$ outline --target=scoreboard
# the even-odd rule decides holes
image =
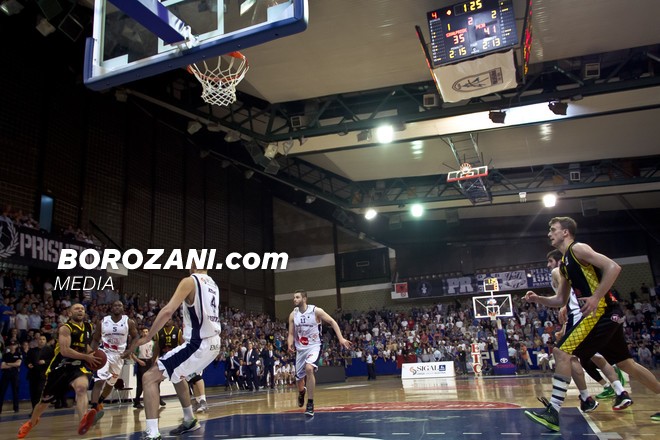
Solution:
[[[518,38],[513,7],[513,0],[471,0],[428,12],[427,17],[431,39],[430,51],[432,66],[435,68],[445,64],[453,63],[489,53],[503,50],[518,44]]]

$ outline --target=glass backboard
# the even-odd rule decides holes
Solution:
[[[182,67],[198,61],[240,50],[303,31],[307,28],[307,0],[163,0],[160,4],[184,25],[190,28],[191,38],[170,44],[157,36],[155,30],[159,26],[170,24],[156,12],[151,13],[147,5],[136,14],[133,4],[117,0],[96,0],[95,7],[93,37],[87,40],[84,79],[86,85],[93,90],[101,90]],[[149,0],[132,0],[141,4],[149,4]]]

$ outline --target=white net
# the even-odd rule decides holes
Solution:
[[[233,52],[211,60],[205,60],[189,65],[188,70],[202,83],[203,91],[201,97],[206,102],[213,105],[228,106],[236,101],[236,86],[245,76],[249,68],[247,60],[240,52]]]

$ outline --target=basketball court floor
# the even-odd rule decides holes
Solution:
[[[315,417],[306,417],[296,403],[297,394],[294,386],[257,392],[227,391],[223,388],[207,389],[209,412],[198,416],[203,429],[181,436],[193,439],[294,438],[348,439],[353,438],[386,439],[553,439],[651,439],[660,436],[660,423],[651,421],[650,416],[660,408],[657,396],[633,382],[632,387],[633,406],[623,411],[614,412],[609,401],[602,401],[593,413],[583,414],[578,408],[578,394],[574,386],[570,389],[561,417],[561,433],[551,432],[527,419],[522,412],[527,408],[541,408],[535,396],[550,395],[551,375],[529,375],[531,376],[408,380],[402,385],[401,379],[393,377],[379,377],[375,382],[359,378],[340,383],[318,386],[315,398]],[[82,438],[91,439],[139,439],[145,426],[144,410],[133,409],[131,403],[106,405],[106,416]],[[49,410],[27,438],[38,439],[68,439],[76,437],[78,421],[74,409]],[[181,422],[181,410],[177,399],[171,396],[159,414],[162,438],[177,438],[167,434]],[[28,403],[24,402],[19,413],[5,411],[0,417],[1,438],[12,438],[29,415]],[[599,386],[589,390],[594,394],[600,392]]]

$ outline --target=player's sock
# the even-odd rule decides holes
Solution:
[[[146,430],[150,437],[154,438],[159,436],[160,434],[158,424],[158,419],[146,419]]]
[[[559,412],[564,401],[571,378],[556,374],[553,377],[553,388],[552,395],[550,400],[550,404]]]
[[[622,383],[618,380],[615,381],[611,383],[611,384],[617,395],[621,394],[625,390],[622,385]]]
[[[587,399],[590,395],[587,389],[583,390],[579,390],[579,392],[580,396],[583,401],[586,401]]]
[[[194,417],[192,406],[189,406],[185,408],[182,408],[184,417],[184,422],[187,422],[195,418]]]

